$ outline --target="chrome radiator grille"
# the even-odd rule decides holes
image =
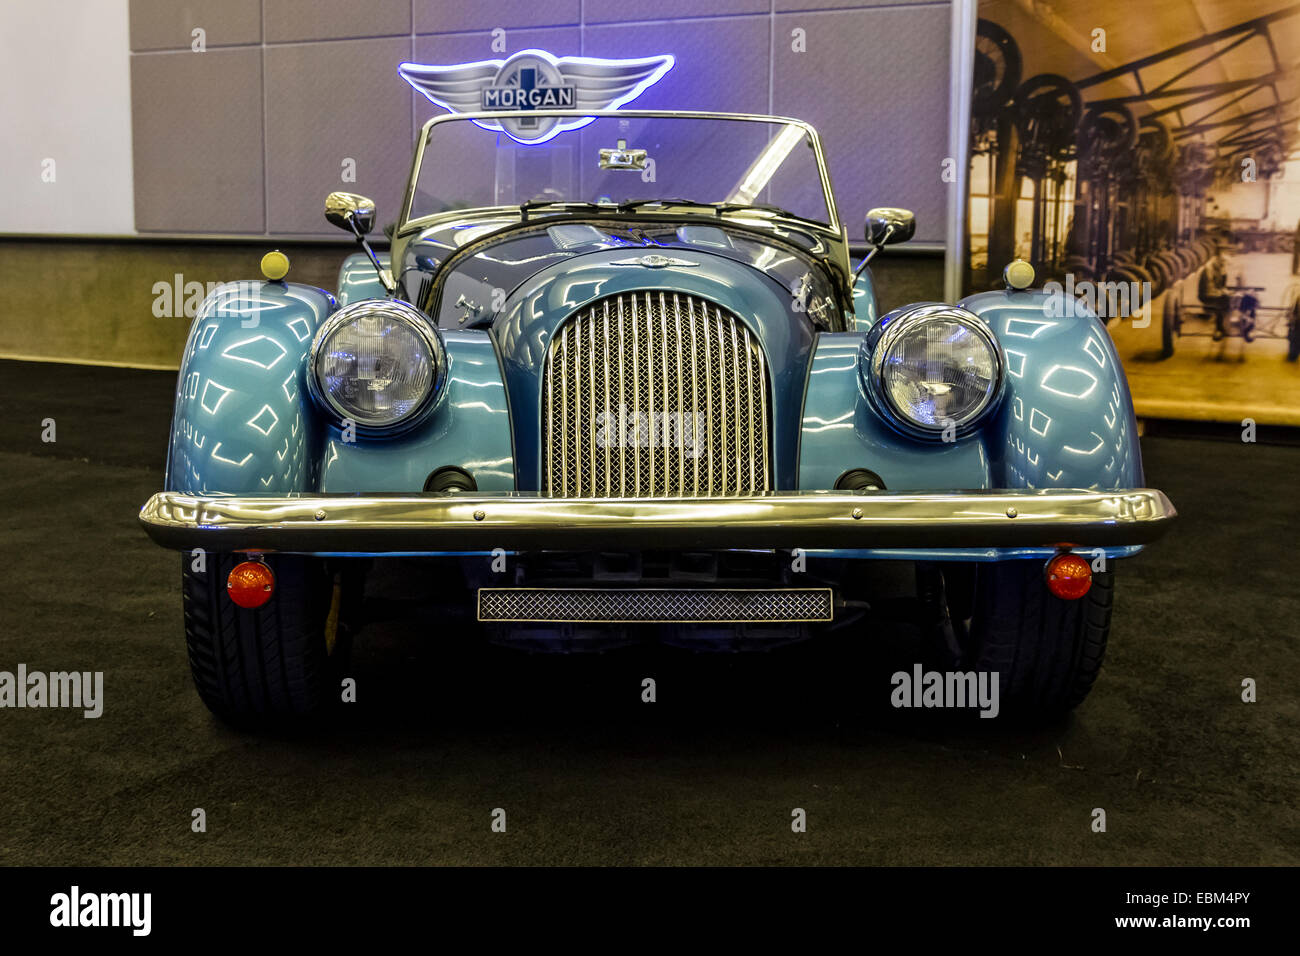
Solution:
[[[763,352],[744,324],[717,305],[686,294],[655,291],[620,294],[595,303],[567,321],[553,339],[547,356],[542,395],[543,485],[546,495],[563,497],[738,497],[770,489],[767,376]]]

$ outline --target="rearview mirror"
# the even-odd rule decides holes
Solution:
[[[367,234],[372,230],[376,213],[375,203],[368,198],[355,194],[340,191],[331,193],[327,196],[325,208],[325,217],[332,224],[353,233],[359,237]]]
[[[907,241],[915,234],[915,215],[909,210],[891,207],[878,207],[868,211],[865,224],[865,238],[868,243],[876,247]]]
[[[618,139],[616,149],[601,149],[599,155],[599,165],[601,170],[623,170],[644,171],[647,167],[647,154],[645,149],[628,149],[626,139]]]

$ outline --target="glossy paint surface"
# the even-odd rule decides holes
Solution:
[[[1004,487],[1052,488],[1059,487],[1110,489],[1143,486],[1144,480],[1135,417],[1125,374],[1112,342],[1101,321],[1089,314],[1055,318],[1049,316],[1048,295],[1040,291],[995,291],[969,297],[960,304],[985,320],[1002,343],[1007,358],[1006,391],[999,413],[984,429],[995,471]]]
[[[868,468],[881,476],[889,490],[930,490],[992,488],[1055,488],[1118,489],[1144,486],[1135,419],[1124,373],[1102,323],[1090,315],[1051,319],[1044,293],[997,291],[973,296],[959,303],[984,319],[1003,346],[1008,361],[1005,391],[999,408],[977,432],[952,444],[908,438],[890,429],[868,405],[858,374],[858,349],[863,337],[861,332],[819,336],[813,360],[804,411],[800,453],[800,488],[831,488],[836,478],[849,468]],[[994,560],[1052,554],[1048,549],[988,550],[835,552],[837,556],[938,560]],[[1106,548],[1109,557],[1127,556],[1141,548]]]
[[[336,422],[326,423],[319,490],[323,492],[422,492],[427,477],[440,467],[455,466],[471,473],[481,491],[515,491],[515,474],[507,398],[492,340],[485,331],[442,332],[448,363],[446,380],[428,417],[414,429],[389,438],[358,438],[346,443]]]
[[[222,285],[204,300],[191,327],[180,370],[168,459],[166,489],[201,494],[273,495],[315,489],[321,434],[321,419],[306,387],[307,356],[316,330],[335,308],[335,298],[321,290],[291,283],[252,281]]]
[[[999,291],[973,296],[960,303],[986,320],[1008,356],[1005,394],[997,411],[974,433],[953,443],[934,442],[902,436],[882,421],[865,398],[858,369],[863,332],[813,334],[805,318],[792,315],[790,297],[779,281],[733,259],[695,250],[674,252],[692,264],[656,268],[611,263],[629,255],[623,246],[556,262],[512,292],[492,330],[443,331],[448,365],[445,384],[425,420],[400,436],[345,441],[337,423],[316,408],[306,389],[309,347],[316,330],[338,304],[324,291],[276,281],[224,285],[206,299],[193,324],[181,368],[166,489],[204,495],[281,495],[301,490],[342,493],[419,492],[429,474],[443,465],[466,469],[484,492],[537,490],[541,482],[541,372],[552,335],[576,310],[612,294],[648,290],[694,294],[734,312],[764,346],[771,378],[774,462],[778,490],[830,489],[845,470],[863,467],[879,474],[890,491],[1016,488],[1132,489],[1144,485],[1135,422],[1124,375],[1103,325],[1091,316],[1051,318],[1044,293]],[[1051,554],[1050,549],[813,551],[816,556],[921,560],[995,560]],[[339,287],[354,302],[379,287],[369,261],[357,254],[344,262]],[[857,288],[859,304],[875,303],[866,272]],[[1139,547],[1106,548],[1111,558],[1136,553]]]
[[[366,254],[358,252],[350,255],[345,259],[339,270],[337,299],[340,307],[365,299],[385,297],[387,291]],[[379,251],[376,255],[383,268],[390,268],[390,253]]]

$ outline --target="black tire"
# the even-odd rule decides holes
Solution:
[[[205,705],[221,720],[242,728],[306,723],[322,715],[340,695],[339,673],[349,645],[338,613],[330,621],[335,633],[332,652],[327,648],[326,629],[335,592],[334,583],[321,560],[291,555],[271,555],[266,559],[275,575],[275,595],[258,609],[241,609],[226,595],[226,581],[232,567],[244,557],[227,554],[207,554],[205,571],[194,571],[191,554],[181,554],[184,618],[191,670],[196,688]]]
[[[1165,298],[1162,313],[1162,345],[1161,358],[1171,358],[1175,352],[1175,338],[1180,334],[1181,326],[1181,307],[1178,297],[1178,290],[1175,286],[1168,291]]]
[[[1044,579],[1044,560],[996,562],[978,567],[974,609],[970,631],[971,665],[975,671],[998,672],[1001,712],[1010,716],[1034,719],[1050,719],[1064,715],[1085,700],[1101,668],[1110,627],[1113,604],[1113,570],[1094,571],[1089,592],[1079,600],[1065,601],[1050,594]]]

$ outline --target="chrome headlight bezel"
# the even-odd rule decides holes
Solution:
[[[859,357],[859,367],[863,388],[870,403],[887,423],[896,430],[911,437],[941,441],[948,427],[943,424],[919,421],[897,406],[884,386],[884,364],[902,339],[926,323],[939,319],[956,322],[969,329],[988,349],[993,361],[995,371],[992,383],[980,403],[952,422],[957,439],[974,432],[999,405],[1005,386],[1006,358],[1000,342],[982,318],[967,309],[941,303],[928,303],[910,307],[884,317],[864,336]]]
[[[431,411],[442,389],[447,367],[446,351],[440,333],[425,314],[409,303],[395,299],[372,299],[349,304],[336,311],[317,329],[309,353],[309,365],[306,376],[309,391],[316,403],[338,424],[348,421],[355,423],[357,435],[370,436],[390,435],[403,432],[420,424]],[[369,419],[343,407],[326,389],[321,381],[320,358],[335,334],[344,326],[360,318],[377,314],[391,323],[404,325],[424,344],[432,367],[429,386],[422,398],[400,417],[389,421]]]

